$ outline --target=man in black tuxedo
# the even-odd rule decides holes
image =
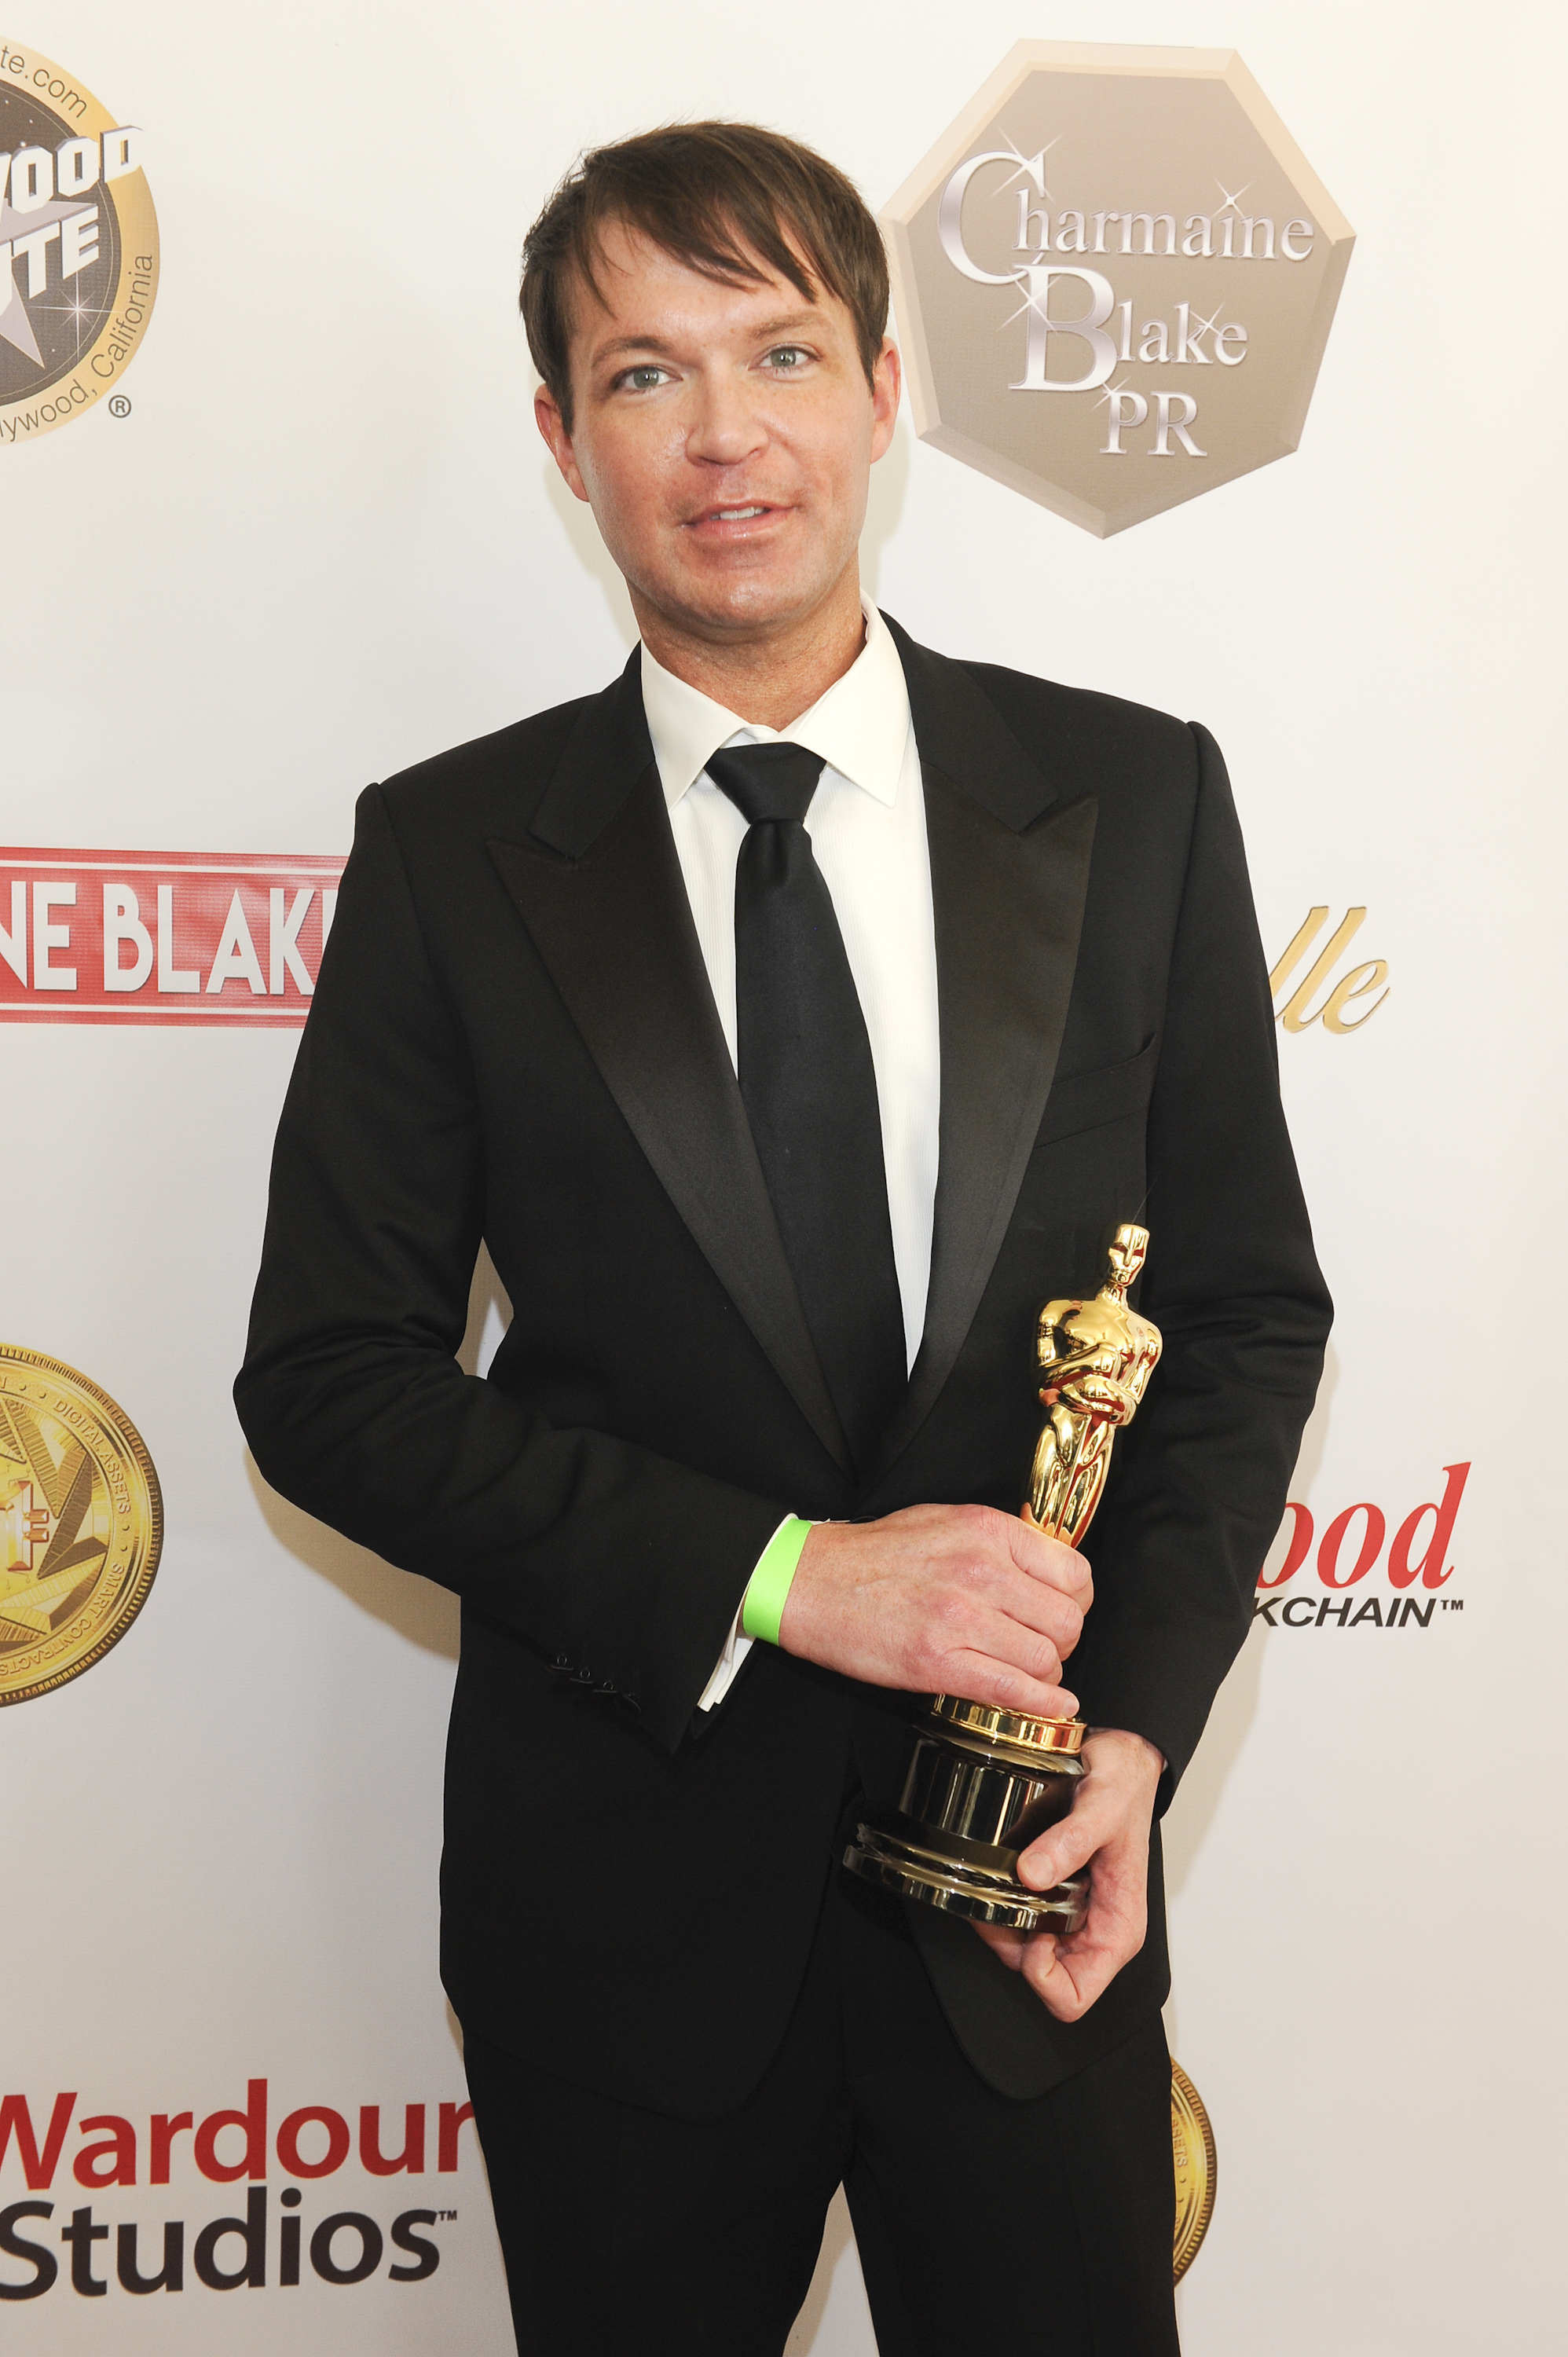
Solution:
[[[1224,767],[1207,732],[1133,705],[923,650],[860,599],[856,551],[870,465],[890,443],[900,386],[876,229],[843,176],[792,142],[742,126],[699,124],[599,150],[561,188],[530,237],[523,294],[545,436],[627,577],[642,643],[616,683],[369,789],[282,1123],[240,1411],[263,1472],[302,1507],[464,1598],[448,1761],[444,1943],[523,2351],[777,2357],[806,2289],[833,2188],[846,2184],[881,2349],[906,2357],[985,2340],[1152,2357],[1175,2350],[1163,1900],[1155,1830],[1240,1641],[1315,1390],[1329,1315],[1279,1103],[1270,997]],[[1069,1940],[987,1933],[854,1883],[835,1863],[856,1817],[896,1802],[911,1719],[932,1689],[1091,1723],[1076,1807],[1024,1860],[1040,1888],[1090,1865],[1090,1921]],[[1165,1346],[1140,1417],[1120,1441],[1089,1565],[1016,1516],[1037,1422],[1030,1350],[1038,1303],[1096,1286],[1109,1230],[1141,1216],[1154,1237],[1140,1296]],[[515,1307],[488,1380],[455,1361],[481,1239]]]

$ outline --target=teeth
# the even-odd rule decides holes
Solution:
[[[759,505],[744,508],[716,511],[715,514],[718,519],[726,521],[746,520],[759,515],[766,511]]]

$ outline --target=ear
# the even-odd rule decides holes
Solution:
[[[898,350],[890,339],[885,339],[873,370],[871,387],[874,424],[871,454],[873,463],[881,457],[892,444],[901,393],[901,363]]]
[[[547,388],[542,385],[534,395],[534,414],[539,431],[550,448],[564,479],[575,496],[585,504],[588,500],[588,493],[577,463],[572,442],[556,400]]]

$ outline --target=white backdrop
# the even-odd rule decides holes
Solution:
[[[1563,307],[1549,278],[1560,208],[1561,12],[1524,1],[1326,0],[1308,18],[1259,0],[1036,8],[1004,0],[804,0],[769,16],[705,0],[584,6],[292,0],[233,13],[175,1],[33,0],[14,27],[145,133],[164,281],[121,421],[96,410],[4,462],[3,844],[287,853],[344,851],[362,783],[609,677],[632,637],[619,584],[534,439],[513,285],[521,231],[579,145],[684,113],[757,116],[817,143],[881,202],[1020,35],[1237,47],[1360,235],[1300,454],[1102,544],[901,433],[876,480],[865,564],[878,597],[921,639],[1201,717],[1230,757],[1272,955],[1316,905],[1369,910],[1353,955],[1387,959],[1392,992],[1358,1035],[1281,1034],[1284,1086],[1340,1321],[1294,1490],[1316,1528],[1363,1500],[1397,1523],[1472,1465],[1429,1623],[1317,1622],[1316,1547],[1279,1594],[1310,1627],[1256,1625],[1172,1815],[1173,2044],[1214,2115],[1221,2173],[1213,2232],[1180,2296],[1190,2357],[1421,2357],[1561,2345],[1551,2236],[1563,2197],[1556,1704],[1564,1635],[1557,1426],[1561,756],[1550,703]],[[5,1025],[2,1337],[80,1366],[122,1402],[150,1444],[168,1510],[165,1563],[141,1621],[88,1676],[0,1716],[8,1874],[0,1939],[0,2088],[89,2115],[211,2114],[266,2075],[273,2111],[381,2104],[390,2149],[407,2104],[460,2099],[461,2065],[435,1970],[439,1782],[457,1623],[450,1599],[340,1544],[263,1491],[229,1409],[294,1033]],[[18,2348],[128,2352],[510,2352],[482,2176],[466,2127],[456,2173],[307,2184],[304,2212],[455,2209],[428,2281],[244,2292],[124,2295],[81,2298],[68,2282],[5,2313]],[[199,2223],[244,2205],[177,2149],[170,2185],[80,2190],[70,2127],[40,2242],[78,2205],[141,2224],[144,2270],[165,2217]],[[839,2222],[794,2349],[866,2357],[874,2343]],[[1391,1599],[1385,1555],[1348,1595]],[[27,2196],[14,2141],[0,2204]]]

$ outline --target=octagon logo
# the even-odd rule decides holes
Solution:
[[[142,167],[142,133],[120,122],[70,74],[33,50],[0,39],[0,444],[35,440],[113,393],[150,321],[159,275],[156,219]]]
[[[1297,447],[1354,240],[1353,231],[1234,52],[1023,41],[883,212],[916,425],[920,436],[1103,537],[1292,452]]]

